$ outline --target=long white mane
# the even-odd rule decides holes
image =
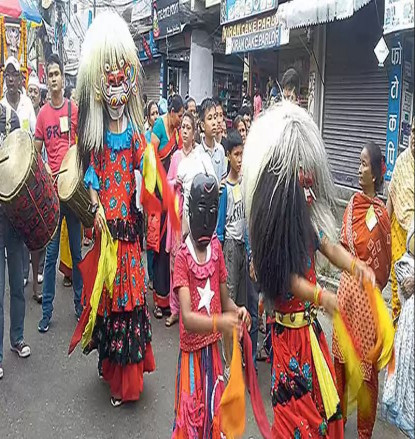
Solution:
[[[322,230],[333,240],[336,233],[332,211],[336,200],[334,186],[328,164],[328,159],[323,141],[318,128],[310,116],[305,110],[287,100],[275,105],[268,110],[253,123],[244,148],[243,165],[243,187],[245,198],[247,219],[250,218],[252,200],[259,178],[263,172],[272,172],[277,178],[275,187],[285,184],[288,191],[288,182],[293,175],[298,175],[301,166],[304,172],[311,171],[314,176],[313,190],[317,199],[311,206],[311,219],[316,232]]]

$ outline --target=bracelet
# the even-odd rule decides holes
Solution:
[[[216,333],[217,331],[217,316],[215,313],[212,317],[213,329],[213,333]]]
[[[321,306],[321,302],[322,294],[323,290],[318,286],[317,285],[314,287],[313,302],[316,306]]]
[[[355,274],[355,270],[357,262],[357,258],[355,257],[354,257],[351,264],[350,272],[353,276]]]

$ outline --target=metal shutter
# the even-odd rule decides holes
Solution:
[[[145,76],[144,74],[143,88],[143,92],[147,95],[148,101],[153,100],[158,102],[160,98],[160,60],[155,60],[151,63],[143,65]]]
[[[358,171],[360,160],[360,153],[365,142],[373,141],[385,151],[388,98],[388,83],[386,69],[377,69],[379,70],[356,74],[345,75],[335,74],[326,76],[323,128],[323,136],[335,182],[342,185],[358,188]]]

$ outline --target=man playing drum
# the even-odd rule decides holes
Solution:
[[[7,92],[1,101],[3,105],[11,107],[16,113],[19,119],[20,127],[33,135],[36,127],[36,114],[31,99],[21,91],[22,85],[22,80],[21,67],[16,57],[10,56],[5,63],[5,77],[7,88]],[[42,299],[38,282],[38,272],[43,273],[43,265],[40,272],[39,265],[40,252],[32,252],[33,281],[33,297],[40,303]],[[24,246],[24,287],[28,283],[30,263],[29,253],[28,249]]]
[[[40,153],[44,142],[46,150],[48,163],[53,176],[58,173],[63,159],[71,144],[75,143],[75,138],[77,126],[78,109],[74,102],[63,98],[63,69],[61,61],[56,54],[52,54],[46,62],[46,71],[49,91],[52,99],[40,109],[37,121],[35,135],[35,146]],[[81,298],[82,288],[82,278],[77,265],[81,260],[81,225],[79,220],[73,212],[62,203],[60,209],[60,222],[57,232],[47,248],[44,277],[42,310],[43,316],[38,325],[39,332],[43,333],[48,331],[53,309],[53,302],[55,295],[56,273],[56,266],[59,253],[62,220],[65,216],[68,229],[70,247],[72,259],[75,314],[78,320],[82,312]]]
[[[3,354],[4,316],[5,268],[5,251],[7,248],[7,257],[10,291],[10,341],[12,351],[17,352],[20,358],[25,358],[30,356],[31,351],[29,346],[25,343],[23,335],[25,312],[25,304],[23,274],[23,250],[24,246],[22,238],[18,235],[5,215],[0,204],[0,379],[3,378],[3,366],[2,368]],[[0,149],[8,133],[20,127],[19,120],[15,112],[9,108],[7,111],[5,106],[0,103]]]

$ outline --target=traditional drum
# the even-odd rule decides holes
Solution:
[[[68,206],[75,214],[86,228],[91,228],[94,224],[94,216],[91,212],[91,203],[89,195],[83,183],[83,176],[77,158],[77,152],[76,145],[73,145],[66,154],[62,162],[58,179],[58,192],[60,200],[68,205]]]
[[[43,249],[52,239],[58,227],[60,218],[59,201],[52,179],[46,170],[45,166],[39,154],[35,149],[31,136],[25,130],[19,129],[8,134],[0,151],[0,201],[6,215],[14,227],[21,235],[26,245],[31,252]]]

